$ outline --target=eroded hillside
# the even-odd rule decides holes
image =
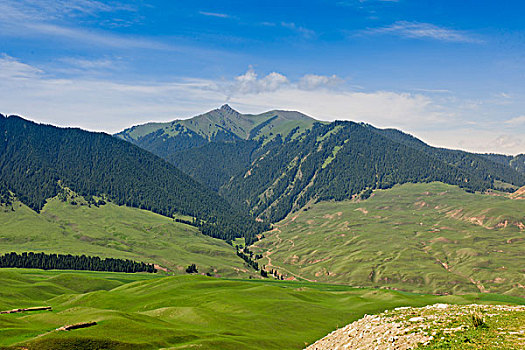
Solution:
[[[473,292],[509,294],[519,296],[525,296],[523,256],[525,249],[525,200],[510,200],[505,194],[470,194],[456,187],[439,183],[425,184],[405,184],[386,190],[375,190],[370,199],[336,202],[324,202],[308,205],[303,209],[291,214],[284,220],[275,225],[274,230],[265,234],[266,238],[255,244],[254,251],[265,256],[259,263],[277,271],[286,278],[349,284],[357,286],[371,286],[440,294]]]

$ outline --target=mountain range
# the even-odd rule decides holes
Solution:
[[[152,263],[157,273],[43,271],[22,266],[1,269],[0,316],[0,348],[57,349],[83,348],[138,349],[177,347],[280,349],[303,347],[337,327],[371,313],[406,305],[423,306],[432,303],[524,303],[523,261],[525,222],[525,155],[480,154],[434,147],[404,132],[350,121],[321,122],[299,112],[275,110],[256,115],[242,114],[227,105],[190,119],[134,126],[115,135],[40,124],[15,116],[0,116],[0,254],[12,252],[32,257],[60,255],[81,261],[107,258]],[[55,330],[78,325],[90,327],[66,332]],[[35,265],[53,269],[53,265],[32,261]],[[51,310],[38,311],[43,304]]]
[[[129,128],[115,135],[160,156],[203,184],[216,191],[238,208],[248,208],[251,214],[263,220],[277,222],[291,212],[299,209],[309,202],[334,199],[339,200],[362,196],[377,188],[388,188],[401,183],[438,181],[462,187],[469,191],[482,191],[494,189],[511,191],[525,184],[525,173],[522,154],[516,157],[470,153],[463,151],[432,147],[412,136],[395,129],[379,129],[368,124],[345,121],[321,122],[298,112],[275,110],[256,115],[242,114],[226,105],[193,118],[165,123],[150,123]]]
[[[475,228],[464,228],[460,222],[447,219],[456,210],[471,210],[470,217],[493,223],[483,234],[493,237],[501,228],[513,243],[516,232],[525,229],[520,213],[521,203],[503,197],[525,185],[525,173],[522,166],[523,156],[480,154],[433,147],[410,135],[396,129],[380,129],[368,124],[348,121],[322,122],[297,112],[275,110],[256,115],[242,114],[226,105],[193,118],[165,123],[150,123],[129,128],[115,135],[38,124],[16,116],[0,116],[0,200],[9,235],[4,238],[3,250],[11,247],[52,252],[44,237],[64,237],[55,248],[61,253],[89,251],[109,257],[146,258],[147,262],[160,263],[172,270],[184,270],[184,256],[193,257],[186,264],[198,262],[209,274],[249,275],[268,266],[285,267],[296,275],[274,270],[269,272],[280,277],[306,276],[312,280],[327,263],[335,264],[339,262],[312,251],[314,244],[325,252],[331,250],[315,240],[322,232],[311,237],[305,235],[301,244],[312,258],[304,261],[319,261],[315,266],[299,267],[289,264],[288,250],[282,253],[280,236],[294,242],[299,237],[290,221],[317,222],[316,214],[327,203],[333,203],[335,213],[352,213],[347,208],[385,191],[385,199],[394,194],[408,198],[418,198],[409,187],[398,187],[404,184],[420,184],[429,190],[439,183],[458,189],[460,201],[468,207],[446,205],[448,211],[439,211],[433,222],[446,221],[447,227],[467,232],[477,232]],[[336,280],[342,283],[382,285],[381,279],[339,273]],[[193,255],[186,255],[179,245],[175,259],[164,247],[193,240],[199,243],[199,248],[189,248]],[[491,205],[490,195],[499,197],[497,215],[488,217],[493,210],[489,207],[479,209],[472,198],[478,198]],[[236,252],[222,245],[193,237],[197,231],[242,248]],[[436,292],[435,283],[414,286],[400,278],[399,288]],[[383,224],[397,226],[402,219],[395,219],[399,213],[410,211],[411,205],[406,205],[391,213]],[[383,262],[373,259],[359,267],[371,266],[374,276],[381,276],[377,269]],[[412,221],[424,222],[430,213],[412,211]],[[163,215],[163,220],[138,211],[124,210],[125,206]],[[348,220],[358,220],[349,214],[344,214],[336,223],[344,226]],[[377,238],[373,233],[366,242],[374,251]],[[245,260],[244,270],[231,262],[239,257]],[[345,245],[340,253],[344,256],[354,250]],[[150,234],[159,244],[144,244]],[[509,283],[517,278],[514,268],[509,274]],[[426,238],[414,247],[417,252],[422,244],[430,244]],[[361,261],[366,250],[361,249],[356,261]],[[366,218],[361,225],[365,227],[374,222]],[[36,231],[30,239],[25,236],[28,230]],[[335,278],[329,275],[321,279],[328,282]],[[376,228],[365,229],[368,236]],[[274,260],[268,257],[271,252],[276,252]],[[301,250],[293,256],[300,256],[306,252]],[[389,239],[407,239],[394,235]],[[400,235],[411,234],[402,229]],[[392,282],[392,274],[384,277]],[[169,218],[178,223],[169,225]]]

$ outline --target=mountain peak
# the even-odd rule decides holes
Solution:
[[[236,111],[227,104],[225,104],[220,107],[221,112],[222,111],[230,113],[233,112],[239,113]]]

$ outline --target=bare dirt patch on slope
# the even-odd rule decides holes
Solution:
[[[367,213],[368,215],[368,210],[364,208],[358,208],[356,209],[355,210],[355,211],[359,211],[366,215]]]
[[[510,198],[515,199],[525,199],[525,186],[523,186],[513,193],[509,195]]]

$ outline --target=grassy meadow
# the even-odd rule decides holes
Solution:
[[[338,202],[324,202],[313,204],[298,212],[293,213],[275,226],[273,231],[265,233],[266,238],[256,243],[252,250],[265,256],[258,263],[277,270],[287,278],[370,287],[385,287],[408,291],[437,294],[453,294],[487,292],[525,297],[524,262],[523,253],[525,249],[525,200],[511,200],[500,192],[489,195],[468,193],[456,187],[440,183],[399,185],[387,190],[376,190],[370,199]]]
[[[148,211],[122,206],[118,206],[111,203],[98,207],[84,203],[81,197],[77,197],[74,206],[70,201],[64,202],[57,199],[49,199],[40,215],[18,201],[12,206],[0,206],[0,253],[32,251],[36,252],[90,255],[104,257],[132,259],[157,264],[172,271],[183,273],[185,268],[192,263],[196,264],[200,273],[209,273],[214,276],[247,277],[256,272],[245,267],[242,260],[236,256],[235,249],[221,240],[202,235],[197,228],[184,224],[175,222],[168,218]]]
[[[55,350],[75,348],[90,349],[184,349],[197,347],[201,349],[300,349],[337,328],[362,317],[365,313],[370,314],[401,306],[421,306],[433,303],[523,303],[523,299],[489,294],[477,294],[458,296],[439,296],[412,294],[388,290],[351,288],[347,286],[300,282],[220,279],[195,275],[165,277],[160,275],[93,272],[49,271],[22,269],[0,269],[0,310],[36,306],[51,306],[54,310],[0,315],[0,348],[51,349]],[[60,326],[93,321],[98,323],[92,327],[68,331],[56,331]]]
[[[258,263],[273,268],[294,281],[263,279],[246,265],[225,242],[202,235],[195,228],[147,211],[108,204],[98,207],[90,206],[77,197],[74,203],[51,198],[39,215],[20,203],[0,207],[0,253],[30,251],[95,255],[103,257],[126,258],[158,264],[180,274],[176,276],[81,271],[46,271],[30,269],[0,269],[0,311],[37,306],[51,306],[53,310],[4,314],[0,314],[0,349],[190,349],[300,349],[338,328],[369,314],[374,314],[400,306],[422,306],[435,303],[523,304],[523,266],[525,201],[511,200],[501,195],[469,194],[453,186],[433,184],[407,184],[383,191],[375,191],[372,197],[363,201],[329,202],[314,204],[286,218],[253,247],[253,251],[265,255]],[[180,275],[189,263],[196,263],[200,273],[209,273],[220,278],[197,275]],[[61,326],[96,321],[96,326],[69,331],[56,331]]]

